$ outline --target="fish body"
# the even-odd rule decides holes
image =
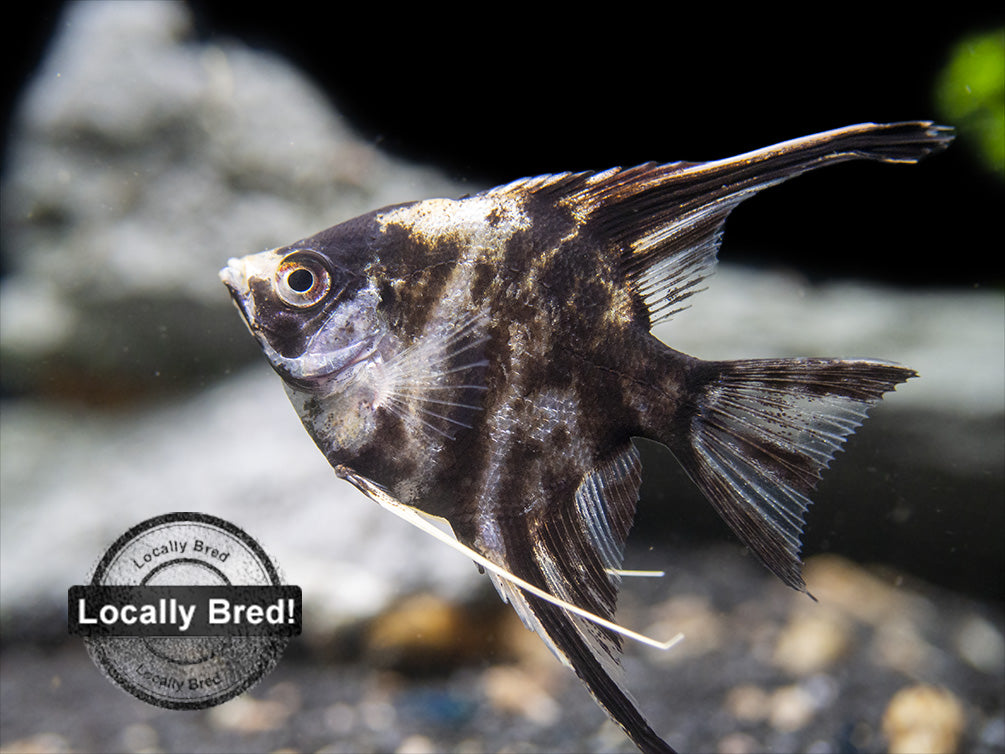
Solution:
[[[308,432],[333,466],[348,480],[448,522],[458,541],[500,569],[489,573],[498,590],[643,751],[672,751],[639,712],[621,684],[621,635],[556,603],[561,600],[607,620],[614,616],[623,548],[634,518],[642,471],[633,436],[665,444],[738,537],[788,585],[803,591],[799,542],[810,493],[834,454],[883,394],[916,374],[908,368],[880,361],[827,359],[700,360],[670,348],[650,334],[653,325],[680,310],[714,270],[723,223],[733,207],[757,191],[819,166],[854,159],[912,163],[950,143],[949,130],[926,122],[850,126],[716,162],[656,164],[528,178],[459,199],[433,199],[381,208],[281,248],[231,260],[220,275],[284,385]],[[510,574],[557,599],[549,601],[498,574]]]

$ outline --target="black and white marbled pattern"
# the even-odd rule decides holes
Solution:
[[[948,130],[925,123],[850,126],[716,162],[655,164],[595,173],[559,174],[523,180],[458,200],[432,199],[377,210],[280,249],[231,261],[221,274],[254,334],[281,377],[309,433],[332,465],[375,483],[401,502],[448,521],[459,541],[539,589],[608,620],[614,616],[621,554],[635,513],[642,468],[631,438],[644,437],[666,444],[729,526],[788,585],[804,590],[799,561],[800,538],[809,492],[868,407],[915,372],[886,362],[808,359],[705,362],[673,350],[650,335],[652,324],[673,315],[714,269],[723,222],[736,204],[762,189],[822,165],[856,158],[910,163],[950,143]],[[647,723],[618,682],[620,636],[493,575],[496,587],[644,752],[670,749]]]

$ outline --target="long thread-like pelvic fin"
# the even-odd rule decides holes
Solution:
[[[522,579],[491,561],[446,533],[425,518],[415,509],[403,504],[378,485],[343,466],[337,466],[335,473],[383,508],[473,560],[478,565],[520,588],[562,609],[577,615],[621,635],[660,650],[667,650],[684,639],[684,635],[679,633],[667,640],[661,641],[644,635],[610,621],[551,594]]]

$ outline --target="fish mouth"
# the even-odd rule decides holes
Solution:
[[[219,277],[226,287],[232,291],[240,286],[236,278],[238,275],[238,269],[242,267],[239,259],[235,258],[229,258],[226,266],[218,272]],[[239,277],[244,278],[243,273]],[[242,281],[245,285],[247,281]]]
[[[231,293],[232,295],[236,296],[249,289],[246,272],[242,260],[235,258],[229,258],[227,264],[227,266],[221,269],[218,274],[219,278]]]
[[[235,258],[229,258],[227,266],[221,269],[218,274],[220,279],[228,291],[233,302],[240,312],[247,327],[254,334],[252,325],[253,319],[248,308],[248,295],[250,288],[242,260]]]
[[[271,364],[284,380],[292,385],[311,392],[320,392],[330,389],[331,384],[354,378],[351,369],[370,360],[378,352],[382,337],[378,332],[357,343],[332,352],[295,358],[285,358],[278,355],[268,345],[264,344]]]

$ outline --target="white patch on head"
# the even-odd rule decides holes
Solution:
[[[483,259],[487,251],[491,255],[497,250],[501,250],[516,231],[530,227],[530,220],[524,211],[523,203],[517,196],[481,194],[460,200],[432,199],[393,209],[376,217],[383,232],[390,224],[407,228],[411,234],[428,243],[433,243],[452,237],[461,247],[460,263]]]
[[[390,210],[376,217],[382,232],[390,226],[403,227],[420,242],[431,246],[448,241],[456,245],[460,253],[443,289],[444,295],[430,315],[426,334],[446,323],[452,323],[471,316],[476,307],[471,297],[472,283],[479,264],[500,265],[508,242],[517,231],[528,229],[532,223],[524,210],[522,197],[514,194],[497,194],[489,192],[458,200],[430,199]]]

